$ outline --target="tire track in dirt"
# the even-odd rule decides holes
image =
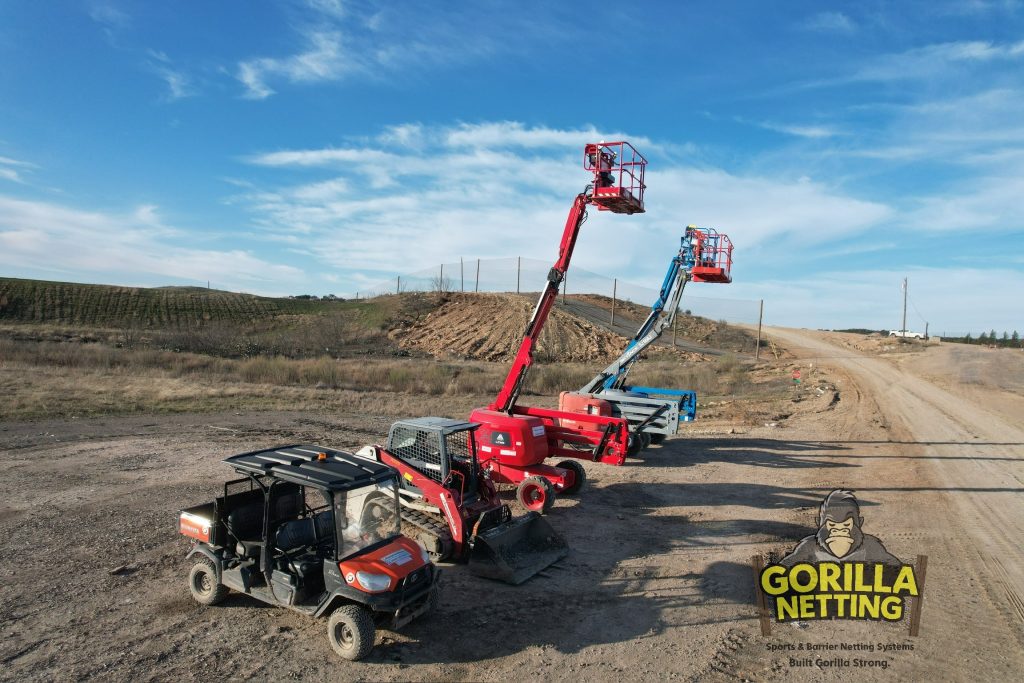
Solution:
[[[939,547],[930,549],[936,564],[936,580],[929,571],[930,585],[945,573],[946,585],[926,592],[936,604],[955,601],[958,592],[973,581],[980,583],[992,611],[964,604],[956,637],[975,642],[1005,643],[1024,667],[1021,649],[1024,644],[1024,552],[1019,539],[1019,528],[1024,516],[1024,488],[1019,475],[1024,464],[1024,432],[1000,417],[890,363],[832,345],[813,332],[775,329],[770,332],[794,348],[802,347],[827,364],[841,368],[873,398],[890,421],[893,438],[921,453],[926,479],[911,491],[932,501],[927,510],[910,511],[915,525],[935,529]],[[886,482],[879,482],[877,491],[893,491]],[[1001,458],[986,458],[995,448]],[[956,648],[943,654],[955,658]],[[984,618],[989,614],[999,614],[1001,619]]]

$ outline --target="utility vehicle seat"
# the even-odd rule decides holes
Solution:
[[[317,552],[320,547],[329,542],[333,543],[333,512],[329,510],[311,517],[290,521],[280,525],[275,535],[275,546],[286,554],[281,560],[281,568],[286,569],[297,576],[304,579],[312,577],[322,576],[323,557]]]
[[[236,553],[243,557],[250,558],[258,557],[261,543],[264,507],[262,500],[239,507],[227,515],[226,525],[229,533],[234,537],[237,542]]]

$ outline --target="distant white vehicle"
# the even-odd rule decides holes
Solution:
[[[889,337],[899,337],[910,338],[923,339],[924,335],[918,332],[903,330],[901,331],[893,330],[889,332]]]

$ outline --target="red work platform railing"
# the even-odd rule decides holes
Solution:
[[[694,233],[696,242],[694,250],[695,264],[692,270],[692,278],[695,282],[730,283],[733,246],[731,241],[727,235],[718,233],[715,229],[696,229]]]
[[[606,142],[585,145],[584,168],[594,174],[593,191],[590,199],[601,210],[631,214],[644,212],[643,196],[646,188],[644,177],[647,161],[628,141]]]

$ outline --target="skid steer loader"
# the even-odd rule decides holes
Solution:
[[[478,424],[434,417],[398,421],[392,425],[385,446],[365,446],[355,456],[392,467],[400,473],[398,494],[401,505],[401,532],[419,542],[436,561],[466,562],[474,574],[515,584],[521,583],[568,554],[568,544],[536,511],[513,519],[509,507],[502,502],[488,472],[479,466],[475,434]]]

